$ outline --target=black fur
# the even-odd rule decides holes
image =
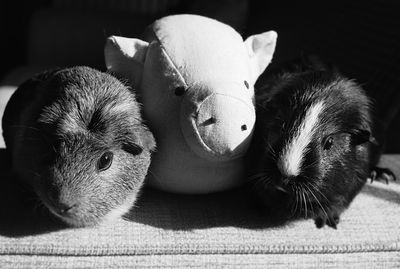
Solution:
[[[113,76],[87,67],[75,67],[70,69],[55,70],[40,74],[22,84],[13,95],[7,105],[2,121],[5,141],[12,163],[13,169],[17,175],[32,187],[46,207],[54,214],[69,224],[80,226],[94,225],[103,220],[106,215],[124,203],[128,198],[137,194],[142,186],[150,161],[151,152],[155,147],[155,142],[152,134],[142,122],[139,105],[133,92]],[[107,152],[111,152],[112,162],[110,168],[103,171],[98,169],[99,159]],[[119,212],[116,216],[125,212]]]
[[[247,168],[251,187],[260,199],[265,207],[267,213],[277,217],[289,219],[301,217],[314,219],[318,228],[327,224],[335,229],[340,215],[349,205],[353,199],[361,189],[372,172],[381,171],[376,166],[382,150],[381,144],[376,141],[377,133],[371,113],[371,102],[359,85],[335,72],[324,68],[313,68],[296,65],[296,67],[271,78],[267,84],[256,90],[256,121],[254,137],[247,156]],[[318,120],[316,131],[309,146],[303,162],[301,172],[298,176],[290,177],[283,175],[278,167],[278,158],[283,149],[304,117],[308,107],[322,100],[326,106]]]

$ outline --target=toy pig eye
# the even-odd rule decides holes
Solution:
[[[182,87],[177,87],[175,90],[175,94],[176,96],[180,96],[184,95],[185,91],[185,88],[181,86]]]
[[[244,79],[244,84],[247,89],[249,89],[249,83],[245,80]]]
[[[107,152],[105,152],[100,158],[97,163],[97,169],[100,171],[104,171],[108,169],[111,165],[113,160],[113,153],[109,151]]]
[[[333,145],[334,141],[333,137],[331,136],[329,136],[325,141],[323,148],[325,150],[330,150]]]

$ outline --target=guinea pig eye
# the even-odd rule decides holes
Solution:
[[[108,169],[111,165],[113,160],[113,153],[108,151],[109,152],[105,152],[100,158],[97,163],[97,169],[100,171],[104,171]]]
[[[323,145],[324,150],[330,150],[333,145],[334,139],[333,141],[333,137],[329,136],[325,141],[324,146]]]

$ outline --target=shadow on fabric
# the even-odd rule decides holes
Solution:
[[[163,192],[148,188],[145,188],[140,198],[128,214],[125,215],[125,219],[164,229],[173,230],[188,230],[224,227],[237,227],[247,229],[262,229],[286,225],[286,220],[280,218],[268,216],[258,202],[245,190],[239,188],[234,190],[210,194],[198,195],[183,195]]]
[[[0,235],[10,237],[20,237],[46,233],[66,228],[63,224],[48,213],[47,209],[41,206],[34,193],[23,187],[11,172],[11,165],[6,155],[5,149],[0,149]]]

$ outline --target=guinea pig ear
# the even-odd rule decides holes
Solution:
[[[148,150],[153,152],[156,148],[156,144],[155,139],[152,133],[149,129],[145,128],[140,134],[140,137],[141,145],[147,149]]]
[[[111,36],[107,38],[104,50],[105,60],[106,66],[108,70],[130,80],[133,85],[138,86],[140,82],[142,75],[144,63],[149,43],[138,39],[132,38],[128,38],[117,36]]]
[[[139,154],[145,149],[148,151],[155,151],[156,145],[155,140],[153,135],[150,131],[146,126],[142,126],[139,130],[133,130],[134,134],[132,134],[132,139],[128,139],[122,143],[122,149],[127,152],[135,155]]]
[[[143,148],[136,144],[129,141],[122,144],[122,148],[124,151],[133,155],[137,155],[143,152]]]
[[[250,62],[252,78],[254,84],[257,79],[267,67],[271,61],[275,50],[277,38],[277,33],[274,31],[269,31],[259,34],[250,36],[244,42],[248,52],[250,58]]]
[[[374,139],[369,131],[360,129],[355,129],[350,132],[351,136],[351,143],[355,146],[363,144],[367,142],[373,142],[374,140]]]

